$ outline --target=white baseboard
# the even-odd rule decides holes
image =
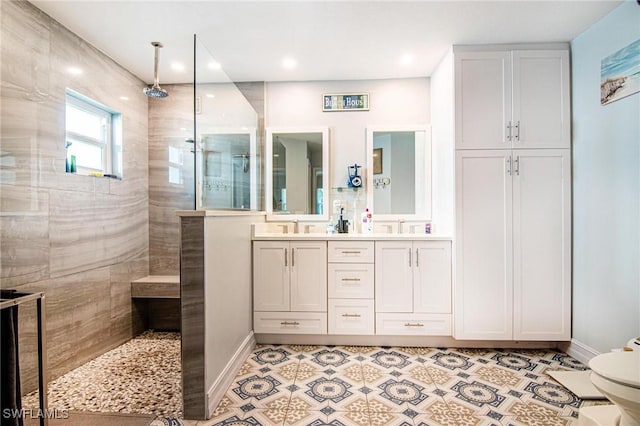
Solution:
[[[584,364],[588,364],[589,361],[594,357],[600,354],[600,352],[579,341],[573,338],[570,342],[563,342],[558,344],[558,349],[559,349]]]
[[[233,356],[229,361],[221,373],[210,388],[207,394],[208,409],[207,410],[207,419],[211,418],[215,410],[226,391],[233,381],[238,371],[251,352],[252,352],[256,344],[254,333],[252,330],[239,347]]]

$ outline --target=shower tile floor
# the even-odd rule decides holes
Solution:
[[[244,363],[215,411],[213,418],[207,421],[179,420],[184,426],[246,425],[425,426],[454,425],[537,426],[576,425],[580,406],[607,403],[602,401],[582,401],[547,375],[549,370],[583,370],[587,367],[563,353],[551,350],[515,350],[336,346],[258,345]],[[150,414],[158,417],[150,425],[171,424],[162,419],[182,417],[180,346],[179,333],[146,332],[140,336],[51,382],[49,386],[49,407],[81,411]],[[37,393],[31,393],[23,401],[25,407],[37,407]]]

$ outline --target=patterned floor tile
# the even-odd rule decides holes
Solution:
[[[524,379],[511,369],[495,365],[481,365],[473,371],[473,376],[477,376],[483,381],[499,387],[516,387],[522,383]]]
[[[235,407],[239,407],[245,410],[274,408],[279,409],[286,409],[292,392],[293,381],[280,381],[275,375],[270,373],[257,375],[255,371],[236,379],[227,391],[224,398],[229,399],[228,406]]]
[[[520,393],[519,398],[522,402],[526,404],[534,402],[551,410],[559,416],[573,417],[577,418],[582,401],[570,391],[554,381],[549,381],[542,378],[538,380],[526,380],[517,387],[512,388],[512,394]]]
[[[439,350],[429,357],[434,366],[448,370],[453,374],[461,371],[468,372],[476,365],[471,357],[449,350]]]
[[[241,426],[282,425],[288,412],[279,410],[268,410],[256,409],[246,412],[236,408],[222,415],[214,417],[208,421],[198,423],[198,425],[209,426]]]
[[[366,410],[366,400],[367,389],[361,380],[352,380],[343,375],[337,374],[333,374],[329,375],[322,372],[317,372],[314,375],[303,380],[296,380],[295,384],[292,388],[291,405],[304,405],[308,407],[308,410],[317,411],[327,408],[336,411],[351,411]]]
[[[319,371],[323,371],[327,370],[334,371],[342,371],[354,366],[360,366],[359,354],[357,355],[343,350],[337,347],[321,347],[316,350],[304,354],[304,362],[314,366]]]
[[[517,352],[507,351],[499,352],[490,357],[490,361],[501,367],[507,368],[513,371],[518,375],[525,376],[528,374],[540,374],[549,365],[545,363],[541,363],[538,358],[526,356]]]
[[[489,417],[476,415],[472,410],[461,405],[450,405],[442,401],[431,405],[425,412],[420,414],[414,418],[414,425],[419,426],[500,426],[500,421]]]
[[[256,348],[246,361],[252,368],[257,370],[263,368],[272,368],[285,363],[298,362],[296,357],[297,353],[289,350],[287,348],[274,345],[268,345]]]
[[[374,384],[367,383],[366,387],[370,390],[367,396],[370,411],[375,412],[383,412],[402,413],[407,410],[415,412],[424,412],[433,402],[443,399],[439,396],[439,392],[435,385],[427,385],[415,380],[408,376],[402,376],[396,377],[390,376],[386,376]]]
[[[367,412],[335,412],[326,416],[326,424],[334,426],[369,426],[371,425],[369,413]],[[319,425],[308,425],[311,426],[321,426]]]
[[[369,418],[371,426],[412,426],[414,425],[412,416],[408,416],[403,413],[393,413],[369,412]]]
[[[503,419],[502,424],[504,426],[578,426],[578,421],[572,418],[556,417],[521,416],[516,416],[514,417],[510,417]]]
[[[381,370],[388,374],[407,374],[406,372],[417,366],[423,366],[422,362],[418,361],[418,357],[406,354],[395,348],[379,348],[379,350],[363,355],[362,364],[363,368],[366,366]]]
[[[509,394],[509,388],[502,388],[482,381],[477,378],[472,376],[469,380],[460,380],[449,388],[447,394],[443,396],[446,403],[452,408],[463,411],[461,407],[465,407],[472,412],[472,415],[490,417],[498,421],[502,418],[509,415],[512,406],[516,403],[521,403],[520,399],[516,396]]]

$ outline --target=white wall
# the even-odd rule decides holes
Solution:
[[[347,167],[356,163],[360,165],[366,165],[366,127],[371,126],[393,126],[430,123],[430,83],[428,78],[410,79],[303,82],[275,82],[267,84],[266,121],[268,127],[296,127],[325,126],[330,128],[330,187],[346,187],[348,174]],[[370,94],[370,111],[322,112],[322,95],[332,93],[359,93],[366,92]],[[365,206],[366,194],[361,194],[358,215]],[[365,169],[360,169],[362,176],[366,176]],[[331,200],[337,195],[331,192]]]
[[[572,41],[573,143],[573,212],[573,333],[574,339],[601,352],[624,345],[629,338],[640,336],[640,92],[605,106],[600,106],[600,60],[640,38],[640,6],[634,1],[627,1]]]

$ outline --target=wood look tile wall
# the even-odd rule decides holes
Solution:
[[[0,285],[3,289],[14,288],[25,291],[44,291],[46,295],[47,339],[50,378],[55,378],[131,338],[140,331],[143,321],[130,298],[130,281],[147,275],[149,271],[148,202],[148,99],[142,92],[144,83],[97,50],[26,1],[3,1],[1,5],[1,42],[0,223]],[[65,174],[65,88],[70,88],[122,113],[123,121],[124,170],[122,180]],[[35,389],[35,309],[25,307],[20,310],[21,358],[23,390]],[[66,71],[71,66],[83,69],[82,75],[71,75]]]

